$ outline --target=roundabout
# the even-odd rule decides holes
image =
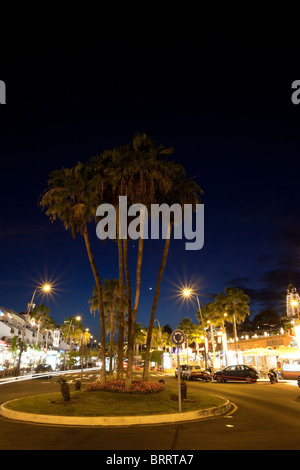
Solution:
[[[182,402],[182,408],[179,413],[177,390],[175,379],[164,376],[163,384],[151,382],[153,390],[161,390],[155,393],[139,394],[116,392],[99,390],[97,383],[88,383],[80,391],[71,390],[69,401],[64,401],[60,392],[25,396],[6,401],[1,404],[0,411],[1,416],[7,419],[31,423],[67,426],[104,426],[115,427],[179,423],[189,421],[194,421],[228,414],[233,408],[232,403],[226,398],[189,387],[188,395]]]
[[[67,416],[40,414],[21,412],[11,409],[7,406],[15,400],[2,404],[0,408],[0,412],[3,417],[13,420],[22,421],[33,423],[56,425],[79,426],[130,426],[156,424],[165,424],[178,423],[188,421],[192,421],[219,416],[229,413],[233,409],[233,405],[229,400],[225,400],[224,404],[209,408],[187,412],[137,416]]]

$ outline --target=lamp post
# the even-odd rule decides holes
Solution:
[[[204,326],[203,318],[201,308],[199,299],[198,294],[194,292],[190,289],[184,289],[183,292],[182,292],[185,297],[189,297],[194,295],[196,298],[200,315],[203,332],[204,338],[204,350],[205,366],[206,370],[208,367],[207,360],[206,341],[206,332]]]
[[[37,292],[39,290],[46,292],[50,292],[52,288],[50,284],[46,284],[42,286],[37,286],[34,291],[30,302],[28,305],[26,317],[25,322],[23,328],[22,338],[21,341],[19,354],[18,371],[18,375],[20,375],[21,358],[24,346],[24,341],[25,337],[26,329],[29,319],[31,308],[32,308],[34,299]]]

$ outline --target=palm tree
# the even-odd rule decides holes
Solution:
[[[95,194],[100,194],[104,201],[109,203],[116,207],[116,214],[118,257],[119,279],[119,298],[118,321],[118,360],[117,377],[120,379],[123,375],[123,354],[124,332],[124,285],[123,262],[123,253],[122,238],[120,237],[119,216],[119,188],[115,173],[122,158],[124,151],[122,147],[116,147],[116,148],[103,151],[101,155],[91,158],[89,164],[93,174],[91,185],[94,188]]]
[[[190,336],[191,341],[195,342],[196,346],[197,356],[198,363],[200,366],[200,358],[199,345],[202,341],[204,337],[202,325],[201,327],[200,324],[195,324],[193,323],[189,333],[189,338]]]
[[[214,334],[213,327],[222,327],[224,322],[224,316],[221,312],[218,305],[213,302],[209,302],[211,303],[204,303],[201,309],[204,320],[206,323],[210,328],[211,340],[213,352],[213,363],[215,360],[215,349]],[[196,315],[200,323],[201,318],[200,317],[200,312],[197,312]]]
[[[108,162],[106,166],[106,179],[111,182],[105,193],[108,201],[117,207],[117,223],[119,211],[118,199],[119,195],[127,195],[129,205],[140,203],[148,207],[156,201],[157,188],[161,187],[160,191],[169,189],[169,182],[162,171],[165,156],[171,153],[172,149],[166,149],[162,146],[156,146],[152,138],[144,134],[137,133],[129,144],[106,151],[99,157],[93,157],[92,165],[103,165],[103,161]],[[121,357],[121,349],[123,345],[124,325],[124,316],[122,300],[123,280],[123,268],[125,268],[126,286],[128,301],[128,362],[126,384],[130,385],[132,378],[133,355],[135,327],[141,288],[141,274],[143,254],[143,219],[146,215],[141,212],[140,234],[138,244],[138,249],[136,273],[136,285],[135,296],[133,306],[131,302],[132,294],[127,255],[127,241],[122,239],[119,226],[117,225],[117,233],[119,264],[120,299],[119,322],[119,357]]]
[[[105,329],[101,279],[98,271],[92,250],[87,225],[88,222],[94,220],[99,200],[99,195],[95,192],[94,188],[91,184],[92,176],[92,168],[79,162],[72,168],[63,168],[60,170],[54,170],[50,175],[48,182],[48,187],[42,195],[40,201],[41,208],[46,210],[46,214],[50,217],[51,221],[59,219],[63,222],[65,229],[70,229],[73,237],[78,233],[84,237],[86,247],[89,260],[97,288],[98,295],[101,335],[101,362],[100,379],[101,383],[105,383]],[[98,177],[100,180],[100,175],[98,172]]]
[[[48,316],[43,318],[43,321],[40,328],[41,332],[45,334],[46,338],[45,352],[47,356],[49,332],[55,328],[57,324],[56,323],[51,317]]]
[[[241,290],[235,287],[229,287],[225,288],[225,294],[220,293],[216,296],[215,301],[218,308],[222,311],[227,314],[226,321],[233,323],[234,333],[234,338],[236,354],[237,362],[238,360],[238,352],[237,333],[237,329],[236,325],[244,321],[245,317],[250,314],[249,305],[250,298]]]
[[[113,372],[113,359],[114,341],[115,327],[117,323],[119,316],[119,279],[108,279],[110,280],[103,279],[103,297],[104,311],[106,322],[106,330],[110,337],[110,348],[109,355],[110,359],[109,372],[108,376],[112,376]],[[93,294],[89,302],[91,313],[98,309],[98,305],[97,294],[96,288],[94,288]]]
[[[78,316],[76,317],[72,316],[74,317],[68,317],[60,327],[60,331],[62,332],[62,337],[66,344],[67,345],[68,340],[70,341],[70,345],[69,354],[71,353],[72,339],[74,336],[75,338],[74,332],[81,324],[78,320],[82,317]],[[64,358],[64,367],[65,369],[66,359],[66,351],[65,349]]]
[[[160,191],[159,195],[160,203],[166,202],[170,207],[174,204],[180,204],[181,208],[186,204],[192,204],[194,208],[200,201],[200,195],[203,191],[197,183],[191,179],[187,177],[186,172],[183,166],[174,162],[166,162],[163,169],[164,179],[168,181],[167,191]],[[147,381],[149,376],[150,350],[151,338],[160,292],[161,283],[167,260],[170,244],[173,220],[171,219],[164,247],[160,268],[158,272],[155,291],[151,313],[149,321],[147,343],[145,357],[145,364],[143,372],[143,380]]]
[[[45,319],[49,318],[50,312],[50,308],[42,304],[40,306],[36,305],[32,310],[30,314],[30,317],[35,319],[37,326],[36,341],[36,345],[38,344],[39,334],[41,327]]]
[[[136,323],[134,340],[135,344],[135,355],[138,356],[139,354],[140,349],[140,345],[144,344],[146,339],[146,332],[142,327],[141,323]]]
[[[193,332],[193,323],[191,319],[187,317],[183,318],[178,324],[178,328],[184,332],[186,339],[187,359],[187,363],[188,361],[188,346],[191,339]]]

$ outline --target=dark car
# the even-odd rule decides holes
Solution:
[[[232,365],[224,368],[223,370],[217,371],[213,374],[213,379],[218,382],[237,381],[244,381],[248,383],[252,383],[256,382],[259,377],[258,371],[253,368],[246,365]]]
[[[45,373],[46,374],[53,371],[52,366],[48,364],[42,365],[44,364],[38,364],[34,371],[37,374],[41,374]],[[50,374],[47,376],[51,378],[52,377]]]

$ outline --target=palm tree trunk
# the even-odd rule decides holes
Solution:
[[[123,256],[122,241],[120,238],[119,215],[119,205],[116,212],[117,226],[118,257],[119,275],[119,307],[118,324],[119,328],[118,337],[118,358],[117,379],[123,379],[123,359],[124,337],[124,286],[123,263]]]
[[[141,234],[139,238],[138,251],[137,263],[136,274],[136,290],[135,299],[132,316],[131,327],[129,332],[128,345],[128,357],[127,376],[125,381],[128,388],[132,383],[133,375],[133,371],[134,345],[134,338],[139,299],[140,295],[141,285],[141,271],[143,255],[143,235]],[[146,215],[141,213],[141,233],[144,226],[144,216]]]
[[[238,350],[237,335],[236,318],[236,317],[235,313],[233,317],[234,333],[234,337],[235,347],[236,355],[237,365],[238,363]]]
[[[100,384],[104,384],[106,379],[105,368],[105,323],[104,318],[103,297],[102,286],[101,281],[96,265],[94,257],[92,251],[90,240],[86,224],[85,224],[83,236],[84,238],[88,255],[91,266],[96,284],[98,297],[98,308],[100,316],[100,323],[101,337],[100,335],[101,349],[100,355],[101,359],[100,380]]]
[[[172,228],[173,227],[169,226],[164,248],[161,264],[157,279],[154,299],[150,318],[148,330],[146,346],[145,359],[143,374],[143,380],[147,381],[149,377],[150,350],[152,333],[155,316],[160,292],[160,288],[161,282],[166,264],[170,244],[171,232]]]
[[[213,352],[213,365],[214,365],[216,358],[215,346],[214,337],[213,327],[211,323],[210,325],[211,335],[211,340]]]
[[[112,365],[113,359],[113,346],[114,328],[114,308],[111,308],[110,317],[110,350],[109,354],[110,358],[109,369],[109,376],[112,377],[113,375],[113,363]]]
[[[127,341],[129,341],[129,335],[131,330],[132,312],[132,303],[131,286],[130,275],[128,259],[128,252],[127,239],[123,239],[123,244],[124,264],[125,272],[126,285],[127,295],[127,313],[128,317],[127,332]]]

